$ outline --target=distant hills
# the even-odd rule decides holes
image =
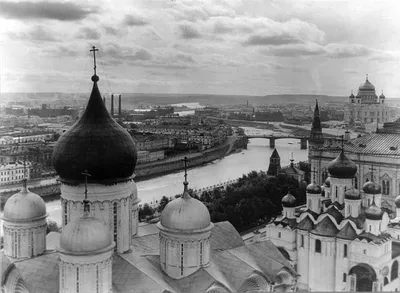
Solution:
[[[246,104],[248,100],[249,105],[263,106],[261,105],[291,103],[314,104],[317,98],[320,104],[333,103],[341,103],[349,101],[347,96],[334,96],[306,94],[292,94],[272,95],[258,96],[236,95],[197,94],[159,94],[137,93],[122,93],[123,108],[129,108],[139,104],[162,105],[182,103],[198,102],[203,105],[215,106],[224,105]],[[89,93],[45,93],[1,93],[2,104],[34,106],[38,106],[44,103],[56,106],[75,106],[79,105],[84,106],[89,97]],[[110,103],[110,98],[107,96],[107,107]]]

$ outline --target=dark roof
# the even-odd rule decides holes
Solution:
[[[341,178],[353,178],[354,176],[357,172],[357,168],[356,164],[349,159],[347,157],[344,153],[344,151],[341,151],[340,155],[328,164],[327,168],[329,173],[332,177]]]
[[[290,219],[286,217],[284,218],[283,219],[279,221],[275,221],[274,223],[276,226],[280,224],[284,227],[288,226],[292,229],[296,228],[297,222],[295,218],[291,219]]]
[[[343,219],[343,215],[333,206],[331,206],[331,207],[327,209],[326,214],[329,214],[330,215],[336,220],[337,224],[340,224]]]
[[[233,249],[245,245],[243,240],[240,235],[231,223],[227,221],[215,223],[214,222],[214,226],[212,230],[210,241],[212,250],[222,250]],[[230,241],[226,241],[227,238]]]
[[[131,177],[134,171],[137,159],[137,154],[134,142],[129,133],[112,118],[108,112],[103,102],[96,82],[94,82],[92,91],[85,112],[76,124],[75,124],[59,138],[53,152],[53,165],[61,179],[78,183],[84,182],[85,178],[82,174],[86,169],[91,176],[87,180],[97,182],[126,178]]]
[[[303,220],[298,223],[296,227],[297,229],[309,231],[313,229],[314,224],[309,215],[307,215]]]
[[[310,215],[315,219],[313,220],[317,220],[317,219],[319,215],[319,214],[315,212],[310,209],[306,209],[308,210],[304,211],[304,213],[308,213]]]
[[[391,235],[386,233],[383,233],[379,235],[375,235],[371,233],[367,232],[364,232],[359,235],[358,235],[357,239],[362,240],[367,240],[368,242],[372,242],[378,244],[384,243],[385,242],[391,239]]]
[[[346,218],[346,219],[350,220],[355,223],[357,228],[360,229],[362,229],[364,225],[365,219],[365,218],[364,214],[361,214],[356,218],[350,216]]]
[[[347,223],[339,232],[336,236],[336,237],[344,239],[353,240],[357,237],[357,234],[355,230],[351,224],[349,223]]]
[[[343,209],[345,206],[344,202],[343,204],[338,203],[340,202],[335,201],[332,205],[334,206],[339,210],[343,210]]]
[[[323,236],[336,236],[336,235],[339,231],[336,226],[329,217],[325,217],[322,221],[317,224],[314,230],[311,231],[312,234]]]
[[[280,158],[280,157],[276,148],[275,148],[272,154],[271,153],[271,158]]]

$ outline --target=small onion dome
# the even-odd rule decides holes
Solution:
[[[309,184],[306,189],[306,192],[310,194],[321,194],[322,190],[320,186],[314,182],[310,184]]]
[[[382,94],[378,97],[381,99],[385,99],[385,96],[382,91]]]
[[[380,207],[376,206],[374,202],[373,202],[371,206],[365,211],[365,215],[366,219],[373,220],[381,220],[383,215],[383,213]]]
[[[353,93],[353,91],[352,91],[350,96],[348,97],[350,98],[354,98],[355,97]]]
[[[395,200],[395,204],[397,208],[400,208],[400,195],[396,197]]]
[[[374,91],[375,89],[375,87],[369,82],[368,77],[365,82],[359,86],[359,90],[362,91]]]
[[[291,194],[290,189],[287,194],[283,197],[281,202],[283,207],[295,207],[296,205],[296,198]]]
[[[73,254],[84,254],[94,252],[104,251],[112,248],[115,244],[112,239],[110,232],[105,223],[94,217],[86,210],[83,215],[76,221],[70,223],[63,228],[60,239],[60,251]]]
[[[84,182],[85,178],[82,173],[87,169],[91,174],[90,181],[94,182],[111,180],[111,181],[122,178],[127,178],[133,175],[137,159],[137,153],[135,144],[130,134],[111,117],[106,108],[101,97],[97,84],[98,77],[95,75],[93,87],[86,109],[81,118],[67,131],[58,139],[53,151],[53,166],[62,180],[76,182]]]
[[[3,216],[3,220],[16,221],[29,221],[38,219],[43,218],[47,216],[46,210],[46,206],[43,199],[38,195],[30,191],[24,186],[21,191],[11,196],[7,201],[4,207]]]
[[[173,230],[183,232],[192,232],[196,230],[201,230],[210,227],[211,223],[210,214],[206,206],[200,201],[190,196],[187,190],[188,183],[184,181],[184,191],[183,195],[179,198],[173,200],[167,204],[161,214],[160,223],[162,227]]]
[[[356,200],[361,199],[360,194],[360,193],[357,189],[353,188],[350,189],[345,192],[345,199]]]
[[[324,182],[327,187],[330,187],[331,183],[331,177],[327,177],[325,181],[326,182]]]
[[[379,184],[372,181],[368,181],[363,185],[363,189],[364,193],[369,194],[381,194],[381,186]]]
[[[328,164],[328,170],[329,174],[333,177],[340,178],[353,178],[354,176],[357,172],[357,167],[355,163],[348,159],[344,153],[343,149],[339,156]]]

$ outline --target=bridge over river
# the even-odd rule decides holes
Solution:
[[[278,139],[299,139],[300,141],[300,148],[303,149],[307,149],[307,142],[309,138],[305,136],[298,136],[289,134],[275,135],[272,134],[272,135],[253,133],[255,134],[246,134],[246,136],[248,139],[255,138],[262,138],[269,139],[269,145],[271,148],[275,148],[275,141]]]

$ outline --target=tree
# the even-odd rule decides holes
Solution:
[[[161,213],[165,207],[169,202],[170,200],[165,196],[163,196],[160,201],[159,203],[158,212]]]
[[[139,208],[139,217],[141,220],[153,215],[154,214],[154,210],[149,204],[145,203],[143,206],[143,207]]]
[[[51,232],[56,232],[60,233],[61,231],[61,229],[55,221],[50,219],[47,219],[47,229],[46,234],[49,234]]]

